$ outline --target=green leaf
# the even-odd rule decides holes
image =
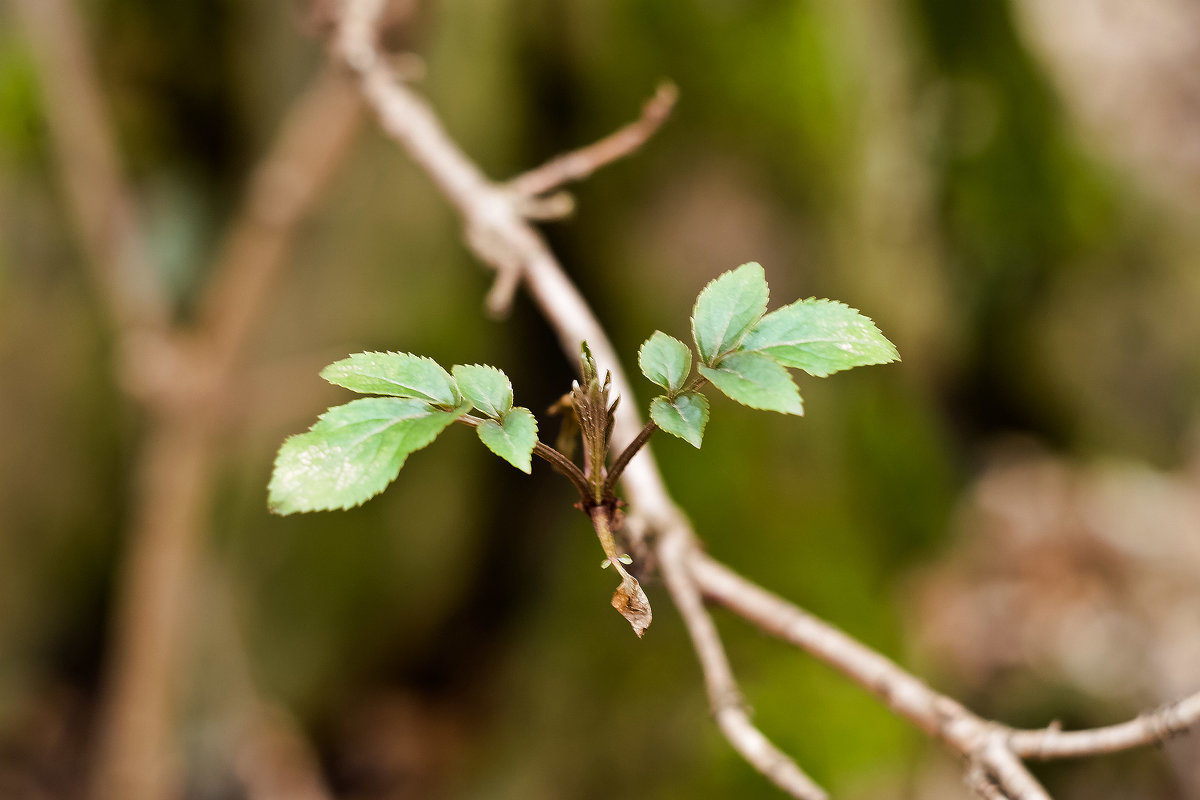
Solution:
[[[427,445],[447,426],[469,409],[465,403],[451,411],[436,410],[423,400],[390,398],[364,398],[327,410],[308,432],[289,437],[279,449],[269,487],[269,506],[274,513],[285,514],[307,511],[343,509],[358,505],[382,491],[397,475],[409,454]]]
[[[650,412],[651,418],[663,431],[683,439],[697,448],[701,447],[703,433],[709,418],[709,403],[705,396],[697,392],[688,392],[676,396],[673,400],[663,396],[656,397],[651,401]]]
[[[452,373],[460,391],[479,411],[493,418],[499,418],[508,412],[513,406],[513,392],[511,383],[505,373],[493,366],[477,365],[457,365],[452,368]]]
[[[405,353],[381,352],[365,352],[356,354],[327,366],[320,375],[329,382],[361,393],[386,395],[427,400],[437,405],[451,407],[459,405],[461,397],[450,375],[432,359]]]
[[[639,351],[638,360],[641,371],[649,380],[672,393],[678,392],[683,386],[691,370],[692,355],[690,350],[682,341],[656,330],[653,335],[643,343]]]
[[[505,413],[499,422],[490,419],[482,422],[477,428],[478,437],[491,451],[525,473],[530,473],[532,452],[537,442],[537,423],[535,417],[527,408],[515,407]]]
[[[757,409],[772,410],[787,414],[803,415],[802,401],[797,388],[787,370],[768,356],[758,352],[736,352],[722,359],[716,368],[700,366],[700,373],[728,397],[742,404]]]
[[[854,309],[836,301],[811,298],[781,308],[767,315],[752,329],[743,342],[743,350],[762,352],[787,367],[799,368],[812,375],[822,377],[838,371],[858,366],[887,363],[898,360],[899,356],[893,344],[882,334],[871,320]]]
[[[693,336],[699,353],[704,363],[711,366],[722,356],[736,349],[745,335],[765,313],[769,294],[764,271],[759,264],[751,262],[723,274],[708,284],[701,292],[695,305],[692,317]]]

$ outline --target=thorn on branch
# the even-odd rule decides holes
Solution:
[[[568,217],[574,213],[576,206],[574,197],[569,192],[561,191],[545,196],[514,195],[514,199],[518,212],[527,219],[535,221],[549,221],[562,219]]]

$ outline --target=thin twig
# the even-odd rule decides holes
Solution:
[[[578,360],[581,342],[588,341],[601,371],[611,371],[613,388],[623,397],[634,398],[609,338],[540,236],[514,206],[512,191],[490,182],[449,137],[426,102],[394,79],[373,53],[373,26],[361,23],[377,7],[376,0],[349,0],[343,12],[353,25],[340,28],[337,46],[360,77],[362,93],[374,110],[384,131],[393,137],[423,169],[463,217],[469,245],[479,258],[504,274],[506,270],[524,282],[542,312],[551,323],[567,356]],[[623,486],[638,515],[638,525],[628,525],[632,547],[644,548],[643,534],[647,529],[658,533],[661,552],[665,542],[686,543],[659,553],[660,563],[676,577],[688,574],[677,563],[692,545],[691,528],[670,499],[649,449],[643,447],[636,458],[631,458],[623,473]],[[755,760],[750,763],[806,790],[811,783],[789,758],[771,746],[744,714],[731,705],[721,705],[719,718],[720,728],[739,752]],[[617,408],[613,440],[632,442],[644,426],[632,402]],[[688,606],[683,612],[697,630],[711,623],[702,607]],[[711,696],[726,696],[727,690],[712,682],[724,675],[733,680],[727,668],[715,678],[704,672]],[[794,796],[813,799],[824,796],[818,790]],[[701,666],[717,664],[710,656]]]
[[[736,750],[752,765],[792,797],[807,800],[822,800],[828,796],[787,756],[772,744],[750,721],[720,637],[687,567],[688,559],[693,555],[689,537],[677,534],[665,536],[657,549],[664,581],[685,624],[700,662],[711,707],[719,728]]]
[[[638,149],[657,131],[670,115],[678,96],[674,84],[664,83],[644,105],[641,117],[600,141],[558,157],[508,182],[503,188],[510,196],[510,200],[518,214],[527,219],[550,219],[568,215],[574,210],[574,202],[570,195],[560,192],[548,197],[544,196],[567,183],[585,179],[604,166],[629,155]],[[490,316],[500,318],[507,316],[519,284],[520,266],[510,259],[502,268],[498,263],[496,279],[485,300],[485,306]]]
[[[358,26],[339,29],[338,48],[349,55],[348,64],[359,76],[361,91],[374,111],[384,132],[395,139],[463,217],[469,246],[484,263],[505,274],[511,274],[514,282],[524,282],[542,314],[551,320],[563,351],[578,364],[581,342],[589,341],[600,370],[611,372],[618,395],[634,398],[612,345],[583,297],[569,280],[544,241],[515,207],[510,191],[488,180],[474,163],[453,143],[426,101],[395,80],[386,66],[373,54],[373,26]],[[649,519],[671,518],[675,511],[650,452],[644,449],[625,469],[627,498]],[[631,441],[643,425],[632,403],[623,403],[616,413],[613,441]],[[346,19],[360,20],[377,4],[376,0],[350,0],[345,6]]]
[[[611,495],[617,482],[620,478],[630,460],[644,447],[658,427],[652,420],[647,422],[634,438],[617,457],[609,469],[607,475],[604,490],[605,495]]]
[[[590,488],[586,477],[580,468],[563,454],[555,449],[539,441],[534,444],[533,454],[544,460],[557,471],[569,479],[581,496],[581,501],[586,502],[590,494]],[[457,421],[477,429],[486,420],[470,415],[459,417]]]
[[[225,236],[200,303],[200,336],[205,338],[215,360],[226,370],[236,361],[294,244],[298,225],[306,219],[344,159],[361,126],[363,103],[341,70],[327,66],[297,98],[286,114],[273,144],[253,172],[241,208]]]
[[[1044,800],[1048,797],[1020,760],[1022,756],[1047,758],[1120,749],[1162,739],[1196,722],[1200,714],[1200,695],[1152,716],[1094,732],[1017,731],[983,720],[956,701],[937,692],[877,652],[729,570],[701,552],[689,522],[672,503],[648,448],[634,445],[649,434],[628,402],[618,413],[615,439],[630,442],[613,466],[633,505],[627,523],[634,547],[644,548],[652,542],[661,572],[693,641],[719,728],[747,761],[795,798],[821,798],[825,795],[788,757],[773,747],[748,719],[717,630],[703,606],[702,595],[720,601],[762,629],[816,655],[870,691],[896,712],[964,757],[981,796],[1023,800]],[[545,192],[584,172],[547,164],[545,177],[522,177],[504,187],[491,183],[449,138],[426,103],[390,76],[374,52],[371,17],[378,0],[349,0],[340,40],[348,64],[359,73],[362,89],[385,131],[395,138],[463,215],[469,247],[511,287],[523,281],[560,338],[565,353],[577,358],[579,341],[588,341],[602,367],[612,371],[614,391],[624,397],[633,396],[605,333],[538,234],[529,226],[513,194]]]
[[[53,155],[58,164],[57,177],[63,185],[67,208],[80,238],[86,265],[119,334],[146,329],[161,331],[167,325],[171,309],[146,252],[146,239],[135,208],[133,194],[122,176],[121,161],[103,95],[95,77],[97,72],[80,16],[68,0],[18,0],[13,4],[28,40],[42,90]]]
[[[235,222],[215,272],[220,275],[208,297],[198,330],[189,331],[171,321],[171,303],[148,260],[131,190],[121,181],[119,159],[77,8],[62,0],[22,0],[18,5],[38,67],[60,179],[93,276],[117,337],[119,382],[148,419],[136,461],[128,542],[117,576],[117,593],[101,704],[91,790],[96,800],[160,800],[174,796],[178,788],[173,706],[186,638],[190,581],[205,532],[223,418],[219,401],[233,384],[233,364],[299,223],[314,203],[350,144],[361,103],[342,80],[325,73],[298,103],[250,189],[243,213]]]
[[[642,147],[659,129],[669,117],[678,98],[678,91],[674,84],[664,82],[643,106],[642,113],[638,119],[595,143],[558,156],[538,167],[522,174],[507,183],[506,187],[518,196],[535,197],[544,195],[569,183],[584,180],[601,168],[630,155]]]
[[[1192,729],[1200,722],[1200,691],[1192,695],[1126,722],[1114,725],[1087,730],[1063,731],[1057,728],[1014,731],[1009,737],[1009,745],[1016,754],[1023,758],[1042,760],[1069,758],[1116,752],[1161,742]]]

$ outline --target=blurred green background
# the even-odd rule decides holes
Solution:
[[[1196,140],[1183,113],[1140,135],[1120,127],[1153,124],[1128,95],[1125,115],[1089,117],[1093,103],[1059,56],[1089,51],[1018,2],[731,0],[462,0],[422,3],[402,38],[427,64],[419,84],[453,135],[491,177],[506,178],[626,123],[663,78],[680,86],[677,113],[644,149],[577,187],[577,215],[544,231],[632,367],[638,344],[657,328],[683,338],[694,296],[710,277],[750,259],[764,263],[776,305],[813,295],[840,299],[868,314],[899,347],[904,363],[800,382],[808,416],[797,420],[716,401],[702,452],[665,437],[653,445],[672,490],[714,556],[1007,721],[1101,723],[1135,710],[1043,683],[968,686],[915,650],[910,632],[914,574],[943,559],[965,532],[951,520],[994,442],[1017,432],[1068,458],[1119,457],[1173,471],[1188,459],[1200,376],[1200,241],[1196,166],[1162,146],[1155,162],[1130,142]],[[544,468],[525,478],[484,451],[464,427],[413,456],[387,493],[354,511],[279,518],[266,513],[265,488],[276,447],[345,395],[317,378],[319,367],[352,351],[386,348],[502,367],[514,380],[518,402],[542,413],[573,376],[547,327],[523,297],[508,320],[489,321],[480,309],[491,278],[465,251],[458,222],[436,190],[370,122],[310,221],[253,338],[239,428],[224,443],[194,604],[178,723],[191,799],[241,798],[228,728],[239,680],[289,712],[313,747],[332,796],[348,798],[698,798],[779,796],[732,752],[710,722],[696,660],[663,588],[647,582],[657,619],[642,642],[607,605],[613,576],[596,568],[601,554],[565,483]],[[0,4],[0,718],[0,795],[22,798],[78,798],[110,641],[109,616],[129,515],[130,469],[143,423],[120,394],[108,325],[59,190],[34,66],[20,28]],[[283,0],[87,0],[82,6],[126,166],[147,223],[151,251],[185,318],[248,175],[287,106],[326,57],[301,5]],[[849,683],[719,611],[734,666],[760,727],[839,798],[965,797],[951,760]],[[1116,761],[1161,797],[1190,796],[1152,752]],[[1091,796],[1108,763],[1039,771],[1060,797]]]

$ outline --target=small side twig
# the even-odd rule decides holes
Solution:
[[[652,420],[646,423],[636,436],[615,459],[608,471],[604,489],[606,495],[611,495],[617,483],[629,462],[646,444],[658,427]]]
[[[614,440],[630,442],[614,462],[606,488],[621,479],[632,508],[626,524],[633,548],[645,552],[649,545],[696,649],[717,724],[738,753],[789,795],[802,800],[820,800],[826,794],[754,726],[744,708],[720,636],[702,601],[706,597],[720,602],[761,629],[817,656],[868,690],[889,707],[965,759],[970,783],[980,797],[1008,800],[1046,800],[1047,796],[1020,759],[1047,758],[1109,751],[1160,740],[1200,719],[1200,694],[1152,716],[1096,732],[1019,731],[984,720],[954,700],[937,692],[878,652],[740,576],[703,553],[688,522],[671,500],[644,440],[652,433],[627,402],[618,410]],[[557,334],[566,354],[577,358],[579,341],[588,341],[601,365],[610,370],[615,393],[632,396],[607,336],[542,239],[523,215],[517,195],[535,196],[590,172],[554,162],[503,187],[489,181],[449,138],[427,104],[376,66],[379,59],[361,55],[372,50],[371,26],[361,24],[378,0],[348,0],[347,17],[355,22],[341,31],[344,51],[359,58],[347,61],[359,74],[362,90],[375,110],[385,131],[394,137],[462,214],[472,250],[497,271],[500,301],[522,280]]]
[[[539,167],[526,172],[508,182],[505,187],[518,196],[539,197],[572,182],[584,180],[606,165],[628,156],[643,146],[668,119],[678,98],[678,91],[674,84],[664,82],[643,106],[642,113],[638,119],[591,145],[557,156]]]
[[[1012,732],[1008,740],[1012,750],[1022,758],[1041,760],[1071,758],[1116,752],[1161,742],[1192,729],[1200,722],[1200,691],[1187,697],[1123,723],[1088,730],[1064,731],[1057,726],[1039,730],[1021,730]]]
[[[558,472],[570,480],[572,484],[580,494],[581,502],[586,502],[591,493],[590,487],[586,477],[580,468],[563,454],[557,450],[539,441],[534,444],[533,454],[545,461]],[[483,419],[470,415],[466,415],[456,420],[461,423],[476,428],[483,423]]]
[[[657,131],[670,115],[679,93],[673,84],[664,83],[644,105],[640,117],[616,132],[590,145],[562,155],[509,181],[500,188],[508,196],[515,211],[527,220],[544,220],[565,217],[574,211],[574,199],[566,192],[551,193],[568,183],[583,180],[601,168],[636,151]],[[508,265],[498,266],[495,281],[485,300],[489,315],[495,318],[505,317],[511,308],[521,275],[519,265],[513,265],[510,258]],[[467,235],[478,234],[477,230],[469,226]]]

